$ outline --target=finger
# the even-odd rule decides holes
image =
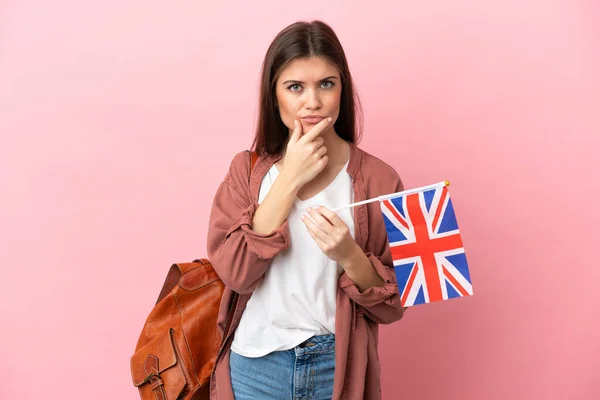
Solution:
[[[326,242],[317,236],[316,232],[319,231],[318,228],[314,228],[309,226],[308,223],[305,223],[307,227],[307,229],[309,233],[315,242],[324,253],[325,250],[328,246]],[[317,229],[314,232],[313,229]],[[305,219],[308,220],[308,218]]]
[[[324,156],[327,152],[327,147],[323,146],[319,148],[318,148],[315,154],[316,154],[319,159]]]
[[[331,227],[334,225],[328,220],[317,210],[312,208],[308,208],[307,210],[310,215],[316,223],[318,225],[326,232],[329,232]]]
[[[302,131],[303,129],[301,124],[296,120],[294,120],[294,126],[295,128],[290,138],[289,143],[290,144],[292,145],[296,143],[302,136]]]
[[[323,132],[325,131],[331,121],[331,117],[327,117],[329,118],[326,118],[321,121],[316,125],[308,132],[302,136],[300,140],[304,143],[310,142],[311,141],[317,137]]]
[[[309,229],[308,230],[308,231],[311,236],[320,249],[325,253],[326,250],[330,248],[330,246],[324,240],[320,238],[314,233]]]
[[[307,228],[308,228],[309,232],[313,238],[317,239],[323,243],[325,244],[327,243],[328,235],[313,221],[305,215],[304,214],[301,218]]]
[[[311,223],[311,226],[313,226],[320,230],[323,234],[328,235],[328,233],[321,224],[322,222],[321,223],[316,221],[315,220],[312,215],[308,214],[305,214],[300,217],[304,220],[303,221],[307,222],[307,221]]]
[[[336,213],[329,209],[324,206],[318,206],[317,211],[329,221],[332,225],[336,226],[344,222]]]
[[[321,136],[320,136],[316,138],[311,142],[314,143],[316,146],[316,148],[322,147],[325,141],[323,137]]]

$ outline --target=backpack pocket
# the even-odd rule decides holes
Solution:
[[[170,328],[166,331],[158,335],[135,353],[130,360],[130,365],[134,386],[138,388],[142,400],[169,399],[177,399],[185,388],[187,383],[176,347],[174,339],[174,329]]]

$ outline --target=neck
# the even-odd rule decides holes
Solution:
[[[328,164],[332,166],[345,163],[348,160],[349,152],[348,144],[341,138],[337,134],[333,128],[323,134],[324,141],[324,145],[327,149],[327,154],[329,159]]]

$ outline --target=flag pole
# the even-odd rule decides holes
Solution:
[[[440,187],[449,186],[450,182],[446,180],[438,183],[417,188],[405,190],[403,191],[381,196],[374,198],[350,204],[332,209],[334,212],[345,208],[349,208],[373,202],[378,201],[382,201],[387,199],[396,197],[402,195],[406,195],[423,191],[428,190],[435,189]]]

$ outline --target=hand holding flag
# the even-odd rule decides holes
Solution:
[[[473,295],[471,280],[465,253],[453,206],[448,189],[449,182],[445,181],[440,183],[420,188],[387,195],[346,206],[348,207],[375,201],[379,201],[386,228],[394,265],[402,306],[406,307],[414,305]]]

